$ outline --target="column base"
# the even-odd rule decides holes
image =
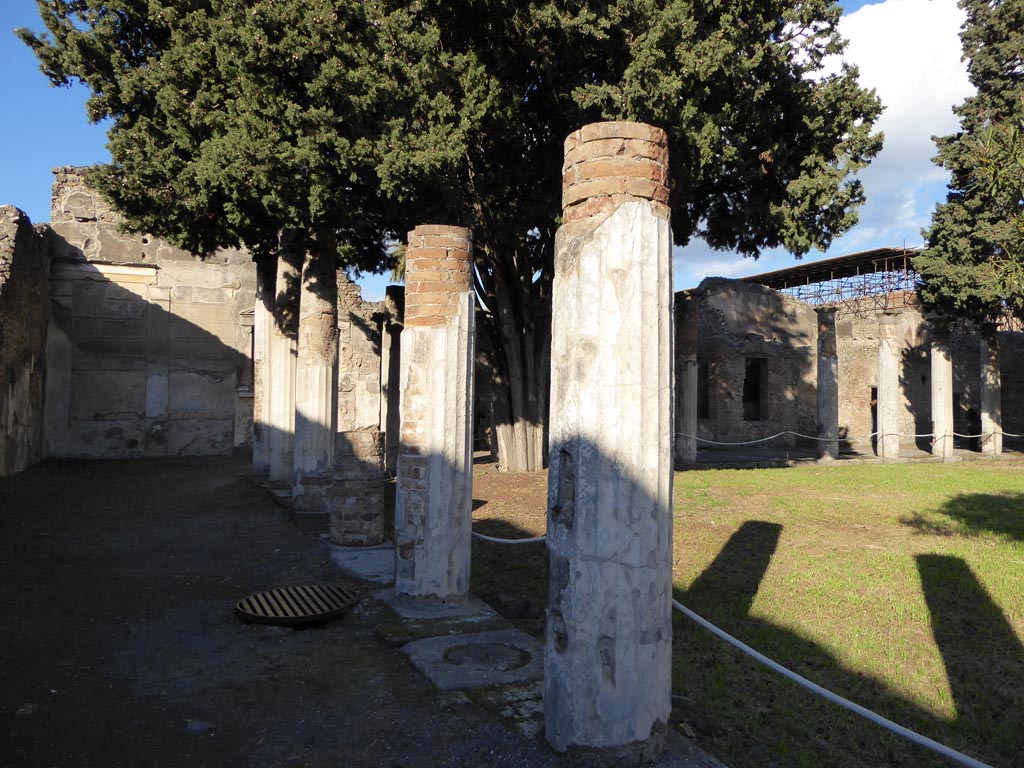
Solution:
[[[298,479],[292,489],[292,510],[297,513],[318,513],[329,514],[331,510],[331,501],[333,478],[329,476],[317,476],[305,475]]]
[[[563,752],[572,762],[596,768],[632,768],[654,762],[667,748],[667,724],[661,721],[657,721],[652,725],[650,738],[644,740],[640,740],[621,745],[602,747],[571,745]]]
[[[330,540],[334,543],[344,546],[369,546],[381,543],[383,539],[386,501],[385,497],[386,485],[383,479],[369,480],[335,480],[331,493]]]

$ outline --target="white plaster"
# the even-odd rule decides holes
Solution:
[[[395,517],[397,551],[395,588],[397,594],[461,602],[468,596],[471,552],[473,363],[475,342],[473,293],[463,294],[455,316],[444,326],[406,326],[401,335],[401,410],[404,419],[410,411],[421,413],[421,450],[426,459],[426,493],[403,488],[403,463],[411,460],[404,450],[399,451]]]
[[[983,334],[980,353],[981,385],[980,389],[981,409],[982,453],[997,457],[1002,451],[1003,446],[1002,423],[1002,409],[1000,355],[998,336],[994,334],[988,338]]]
[[[930,363],[932,438],[932,454],[947,461],[953,457],[953,368],[950,352],[948,336],[933,339],[931,346]]]
[[[671,706],[671,623],[673,359],[672,288],[669,221],[655,214],[647,202],[627,202],[603,219],[577,221],[560,229],[556,241],[556,272],[553,293],[548,545],[552,561],[553,601],[549,608],[545,670],[545,710],[547,739],[557,751],[580,747],[619,748],[648,743],[667,722]],[[572,506],[571,525],[564,510]]]

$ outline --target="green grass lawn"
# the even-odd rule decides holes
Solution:
[[[1024,766],[1024,464],[972,462],[946,465],[811,466],[777,470],[695,471],[675,475],[675,587],[679,601],[775,660],[834,691],[918,731],[996,766]],[[734,768],[774,764],[803,766],[928,765],[950,764],[821,700],[738,653],[681,616],[675,624],[675,718],[696,734],[699,742]]]
[[[802,466],[788,469],[692,471],[675,475],[674,581],[679,601],[756,649],[810,679],[893,720],[995,766],[1024,767],[1024,462],[976,462],[954,464]],[[762,667],[677,613],[674,630],[674,724],[732,768],[775,766],[937,766],[953,764],[821,699]],[[518,606],[513,620],[529,632],[542,632],[547,562],[543,545],[512,547],[474,543],[473,590],[483,597]],[[543,533],[545,473],[515,476],[515,499],[497,476],[478,477],[476,530],[513,537]]]

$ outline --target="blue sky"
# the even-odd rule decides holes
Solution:
[[[934,204],[945,196],[946,175],[929,162],[935,151],[929,137],[954,131],[957,125],[950,108],[970,93],[957,36],[963,16],[953,0],[856,0],[843,3],[845,14],[840,28],[851,44],[844,58],[860,66],[862,84],[876,88],[887,108],[878,127],[886,133],[886,147],[870,168],[861,173],[869,202],[860,209],[861,222],[824,253],[810,254],[805,260],[845,254],[882,246],[920,246],[920,229],[928,224]],[[0,0],[0,101],[0,204],[13,204],[25,211],[35,223],[49,220],[51,168],[62,165],[86,165],[110,159],[105,148],[105,128],[87,123],[84,105],[88,93],[83,86],[54,89],[40,71],[35,57],[11,32],[21,26],[42,30],[34,0]],[[704,276],[738,277],[795,265],[792,255],[779,251],[765,252],[757,262],[726,252],[714,251],[699,241],[675,250],[676,288],[694,287]],[[370,275],[361,281],[366,299],[381,299],[386,279]]]

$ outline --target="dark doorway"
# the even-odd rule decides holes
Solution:
[[[762,419],[762,398],[764,391],[764,376],[766,367],[764,358],[745,358],[745,374],[743,388],[743,420],[748,421],[758,421]]]

